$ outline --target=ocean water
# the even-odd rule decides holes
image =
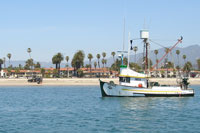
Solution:
[[[0,87],[0,133],[62,133],[67,132],[71,133],[106,132],[126,132],[124,133],[133,132],[188,132],[200,132],[200,86],[190,86],[194,88],[196,93],[194,97],[142,97],[126,98],[112,97],[102,98],[100,92],[99,86],[47,86],[37,87],[31,86],[33,87]]]

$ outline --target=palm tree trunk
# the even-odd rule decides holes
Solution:
[[[91,60],[90,63],[90,79],[92,77],[91,72]]]
[[[67,64],[67,78],[69,78],[69,70],[68,61]]]
[[[178,67],[180,67],[179,64],[180,63],[179,60],[179,54],[177,58],[178,58]]]
[[[60,79],[60,62],[58,65],[58,76]]]
[[[157,60],[157,54],[156,56],[156,63],[155,61],[156,65],[156,78],[157,76],[157,71],[158,67]]]
[[[99,59],[98,60],[98,65],[100,71],[100,66]],[[99,73],[99,79],[100,77],[100,72]]]
[[[58,64],[56,62],[55,66],[56,64],[56,69],[58,69]]]
[[[135,64],[136,62],[136,51],[135,53]]]

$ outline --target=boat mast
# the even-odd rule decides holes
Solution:
[[[144,39],[144,44],[146,48],[145,47],[146,51],[145,62],[145,72],[147,75],[148,71],[148,63],[149,65],[148,60],[148,44],[147,39]]]
[[[124,25],[123,38],[123,52],[125,48],[125,16],[124,19]]]
[[[123,62],[124,58],[123,60],[124,56],[124,54],[128,52],[124,50],[125,48],[125,16],[124,18],[124,25],[123,29],[124,27],[123,36],[123,50],[121,51],[116,51],[121,55],[119,55],[121,59],[121,65],[123,66],[124,65]]]
[[[149,72],[150,62],[148,61],[151,61],[147,58],[149,58],[149,44],[148,40],[149,36],[149,31],[147,30],[141,30],[140,33],[140,38],[143,39],[145,51],[145,74],[149,74]]]
[[[128,42],[129,46],[128,47],[128,63],[127,67],[129,68],[130,56],[130,42],[131,44],[130,35],[130,31],[128,37]]]

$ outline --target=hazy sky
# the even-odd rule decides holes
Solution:
[[[126,45],[128,41],[127,37],[129,30],[131,33],[131,38],[139,38],[139,30],[144,28],[144,21],[145,23],[145,27],[150,30],[150,38],[155,41],[164,45],[169,46],[173,45],[181,35],[184,37],[183,43],[178,46],[183,47],[195,44],[200,44],[200,39],[199,35],[200,29],[200,7],[199,9],[200,1],[198,0],[136,0],[58,0],[1,0],[0,5],[0,58],[5,57],[9,53],[13,54],[11,60],[25,60],[29,57],[26,51],[29,46],[32,50],[32,56],[34,60],[41,61],[51,61],[52,56],[58,52],[64,53],[64,56],[68,55],[71,59],[74,53],[78,50],[84,50],[85,54],[92,53],[95,58],[97,53],[101,53],[105,51],[109,57],[112,51],[122,50],[123,34],[123,18],[126,17]],[[142,52],[142,40],[133,41],[133,44],[139,47],[139,52]],[[157,45],[151,44],[151,49],[161,48],[157,46]]]

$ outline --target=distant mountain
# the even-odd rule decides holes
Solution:
[[[41,66],[46,68],[55,67],[54,63],[53,65],[52,62],[46,62],[34,61],[36,64],[36,62],[40,62]],[[23,67],[25,65],[25,61],[21,60],[15,61],[12,61],[11,59],[10,64],[15,67],[18,66],[19,66],[20,63]],[[65,67],[66,63],[61,63],[61,67]],[[9,66],[9,64],[7,60],[6,62],[6,66]],[[2,66],[3,66],[3,65],[2,64]]]
[[[200,59],[200,53],[199,55],[200,50],[200,46],[198,45],[190,45],[192,46],[184,47],[185,48],[175,47],[172,51],[172,52],[168,54],[168,60],[174,62],[176,66],[177,64],[178,66],[178,57],[176,53],[176,50],[180,50],[179,61],[180,61],[180,65],[183,65],[184,64],[183,55],[186,55],[186,62],[189,61],[194,65],[192,66],[196,67],[197,62],[196,61],[199,57]],[[165,53],[165,49],[163,48],[159,49],[158,50],[158,59],[160,59]],[[156,59],[154,52],[155,51],[151,51],[151,56],[150,56],[152,61],[153,61],[154,64]]]
[[[180,56],[179,54],[180,61],[180,65],[183,65],[184,63],[184,61],[182,57],[184,55],[186,55],[186,61],[190,61],[193,65],[195,67],[197,67],[196,59],[200,58],[200,46],[198,45],[190,45],[192,46],[184,47],[185,48],[176,47],[172,50],[172,54],[169,53],[168,56],[168,60],[174,62],[177,66],[178,60],[176,53],[176,50],[180,50]],[[54,67],[56,66],[50,62],[42,62],[38,61],[40,62],[42,67],[47,67],[45,68]],[[23,65],[23,66],[25,65],[25,61],[19,60],[21,61],[11,61],[11,64],[14,66],[19,66],[19,64]],[[165,53],[165,49],[163,48],[159,49],[158,50],[158,54],[157,56],[159,60]],[[136,54],[137,59],[137,63],[141,64],[141,61],[143,57],[143,53],[140,53]],[[111,57],[107,58],[107,64],[106,66],[110,67],[113,63],[113,59],[114,58]],[[150,57],[153,62],[154,65],[155,63],[155,56],[154,51],[153,49],[150,53]],[[131,55],[130,60],[130,62],[134,62],[134,55]],[[92,66],[95,61],[97,62],[97,61],[95,57],[97,56],[93,55],[94,57],[92,61]],[[65,67],[66,63],[61,63],[61,67]],[[85,57],[85,64],[89,64],[89,63]],[[8,62],[6,62],[6,66],[8,66]],[[115,57],[116,59],[117,57],[117,53]],[[71,62],[68,63],[71,64]],[[101,64],[101,61],[100,62]],[[101,65],[102,67],[102,64]]]
[[[175,66],[179,65],[178,64],[178,58],[176,52],[176,50],[180,50],[179,58],[180,64],[181,65],[185,64],[184,63],[184,61],[182,57],[184,55],[186,55],[186,61],[190,61],[193,65],[195,67],[197,67],[197,65],[196,61],[199,57],[200,59],[200,46],[198,45],[190,45],[192,46],[184,47],[185,48],[175,47],[172,51],[172,52],[168,54],[168,61],[171,61],[175,63]],[[158,50],[158,54],[157,56],[159,60],[165,53],[165,48],[156,49]],[[137,63],[141,64],[143,56],[143,53],[138,53],[137,55],[136,53]],[[150,55],[151,61],[152,59],[153,64],[155,64],[156,58],[154,52],[154,50],[151,50]],[[107,59],[107,66],[111,66],[113,62],[113,58],[111,57]],[[130,60],[130,62],[134,62],[135,55],[131,55]],[[114,58],[117,58],[117,54],[116,57]]]

